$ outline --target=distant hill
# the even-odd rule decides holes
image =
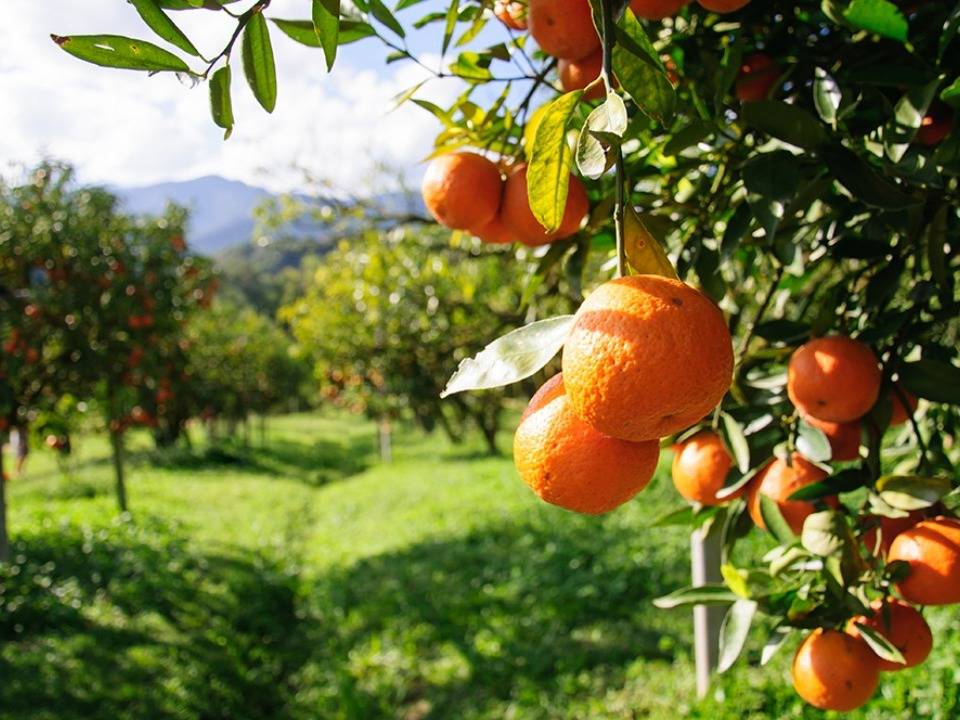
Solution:
[[[134,213],[146,213],[153,214],[161,212],[169,201],[190,209],[188,239],[193,249],[201,254],[212,255],[225,248],[249,242],[254,229],[253,210],[261,202],[275,196],[267,190],[217,176],[207,176],[185,181],[169,182],[139,187],[116,187],[112,189],[120,198],[125,210]]]

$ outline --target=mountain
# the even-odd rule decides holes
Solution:
[[[249,242],[254,229],[253,210],[258,204],[275,196],[267,190],[217,176],[207,176],[190,180],[163,183],[139,187],[115,187],[111,190],[118,195],[125,210],[132,213],[156,214],[162,211],[169,201],[189,208],[190,214],[187,237],[193,249],[201,254],[212,255],[227,247]]]

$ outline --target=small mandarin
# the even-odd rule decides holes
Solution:
[[[756,525],[762,529],[767,529],[761,511],[760,496],[764,495],[776,501],[784,519],[794,532],[799,534],[807,517],[815,511],[814,503],[802,500],[789,500],[790,496],[799,489],[815,482],[819,482],[827,477],[827,473],[798,454],[793,453],[790,465],[778,457],[770,463],[749,483],[747,507],[750,515]]]
[[[904,657],[905,663],[894,662],[877,657],[878,664],[880,671],[897,671],[917,666],[927,658],[932,649],[933,641],[931,629],[919,611],[907,603],[890,597],[886,602],[877,599],[870,606],[873,614],[868,617],[860,616],[852,618],[848,626],[848,632],[855,637],[859,637],[860,633],[856,625],[860,623],[880,634],[899,650]]]
[[[901,596],[909,602],[922,605],[942,605],[960,603],[960,521],[942,516],[922,521],[897,535],[891,545],[887,558],[888,562],[903,561],[909,563],[910,571],[906,578],[896,585]]]
[[[817,628],[807,636],[798,649],[792,664],[792,679],[797,693],[808,703],[822,710],[850,711],[864,705],[875,692],[879,682],[879,667],[876,657],[862,639],[837,630]]]
[[[438,156],[432,160],[427,169],[422,182],[422,194],[426,207],[436,220],[447,227],[454,229],[467,230],[485,225],[495,216],[500,205],[503,188],[503,183],[498,165],[473,152],[456,152]]]
[[[830,336],[811,340],[796,350],[789,360],[787,389],[790,399],[802,414],[830,422],[848,422],[860,418],[872,408],[878,397],[882,378],[877,358],[869,346],[845,336]]]
[[[746,492],[746,487],[722,500],[717,498],[717,494],[724,486],[727,474],[732,466],[732,460],[720,437],[713,431],[703,431],[677,446],[672,463],[672,480],[680,495],[688,500],[705,505],[716,505],[739,496]]]

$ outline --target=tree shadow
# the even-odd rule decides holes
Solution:
[[[315,654],[307,665],[307,673],[324,678],[320,684],[341,688],[335,699],[305,694],[321,717],[375,718],[400,717],[454,718],[475,715],[478,708],[506,701],[535,687],[541,692],[582,673],[605,675],[612,684],[622,683],[628,667],[639,658],[670,662],[677,648],[688,647],[686,615],[680,618],[655,611],[649,600],[682,583],[687,570],[655,557],[638,563],[608,549],[631,545],[625,533],[599,519],[575,519],[567,515],[557,524],[501,525],[458,538],[420,544],[399,552],[371,558],[318,578],[311,594]]]
[[[280,716],[288,702],[289,678],[306,659],[308,650],[296,629],[298,576],[259,557],[247,559],[196,553],[168,528],[153,521],[117,523],[111,528],[88,531],[73,527],[50,527],[16,542],[14,563],[0,568],[0,717],[17,718],[256,718]]]

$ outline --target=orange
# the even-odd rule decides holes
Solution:
[[[521,31],[527,29],[527,11],[526,4],[517,0],[496,0],[494,7],[494,14],[503,24],[512,29]]]
[[[912,415],[916,412],[918,405],[918,399],[912,394],[907,391],[898,383],[897,388],[899,392],[891,392],[892,406],[891,418],[889,422],[890,426],[894,426],[902,424]],[[905,397],[909,410],[905,408],[900,398],[901,393]]]
[[[630,3],[630,8],[637,17],[649,20],[658,20],[676,15],[682,8],[688,4],[689,0],[632,0]]]
[[[705,505],[715,505],[740,496],[745,492],[746,488],[739,489],[735,494],[721,500],[715,496],[724,486],[727,474],[732,466],[732,460],[728,451],[718,435],[711,431],[703,431],[676,447],[672,465],[672,476],[673,482],[680,495],[688,500]]]
[[[735,83],[735,92],[738,99],[742,102],[758,101],[766,99],[771,89],[775,84],[780,74],[780,69],[769,56],[764,53],[755,53],[744,58]]]
[[[960,521],[942,516],[921,522],[899,534],[893,541],[888,554],[888,562],[904,561],[910,564],[910,574],[896,586],[900,594],[908,602],[924,605],[942,605],[960,602]]]
[[[530,208],[527,191],[527,167],[523,163],[510,175],[505,185],[500,213],[504,225],[519,241],[531,246],[543,245],[572,235],[578,231],[583,220],[589,210],[589,200],[585,189],[580,180],[571,174],[569,180],[567,201],[560,227],[552,233],[547,233],[543,226],[538,222]]]
[[[585,58],[600,47],[601,41],[594,24],[589,0],[529,0],[528,23],[530,33],[544,52],[551,56],[573,60]]]
[[[836,461],[850,461],[858,458],[861,438],[861,427],[859,421],[840,423],[835,423],[823,421],[811,416],[802,417],[808,424],[821,430],[828,439],[831,447],[831,460]]]
[[[751,0],[698,0],[699,4],[704,8],[715,13],[722,14],[732,12],[740,9],[748,4]]]
[[[787,500],[795,491],[810,484],[824,480],[828,475],[823,470],[809,462],[798,453],[793,453],[790,465],[777,457],[749,483],[747,507],[750,515],[756,525],[762,529],[767,529],[760,510],[760,495],[765,495],[776,502],[784,518],[795,534],[800,534],[806,518],[816,510],[813,503],[801,500]]]
[[[498,212],[491,220],[481,227],[472,231],[482,241],[489,244],[506,244],[514,242],[516,238],[504,224]]]
[[[598,50],[592,54],[580,60],[559,59],[558,64],[558,72],[561,85],[564,91],[568,92],[584,88],[600,76],[602,69],[602,51]],[[582,96],[584,100],[594,100],[605,96],[605,88],[602,83],[597,85]]]
[[[812,340],[796,350],[791,357],[788,367],[788,381],[787,388],[790,399],[802,414],[831,422],[846,422],[858,419],[868,412],[877,400],[880,391],[881,373],[877,359],[870,347],[846,336],[830,336]]]
[[[659,455],[659,444],[655,442],[629,442],[604,435],[577,417],[570,407],[561,373],[546,382],[533,397],[522,416],[514,437],[514,462],[521,477],[542,500],[579,513],[596,514],[608,512],[627,501],[648,484],[656,468]]]
[[[864,520],[874,520],[873,527],[871,527],[863,534],[862,539],[867,550],[872,554],[876,552],[881,557],[886,557],[889,553],[893,541],[899,534],[909,529],[924,519],[924,515],[918,511],[912,511],[906,517],[894,518],[883,516],[867,516]],[[879,546],[878,543],[878,531],[879,533]]]
[[[632,441],[650,440],[679,432],[701,419],[719,403],[730,386],[733,366],[731,339],[722,313],[706,295],[678,280],[652,275],[635,275],[607,282],[592,292],[578,310],[563,350],[562,365],[572,406],[583,419],[606,434]]]
[[[890,597],[886,602],[877,599],[870,606],[874,613],[870,617],[860,616],[853,618],[848,625],[848,632],[855,637],[859,637],[860,633],[855,623],[860,623],[880,634],[899,650],[905,659],[905,664],[877,658],[880,671],[898,671],[919,665],[928,657],[933,645],[932,631],[919,611],[907,603]]]
[[[879,682],[879,670],[877,658],[862,639],[837,630],[817,628],[806,637],[798,649],[793,661],[792,676],[794,686],[798,694],[808,703],[822,710],[850,711],[864,705],[874,693]]]
[[[482,227],[494,217],[500,204],[503,183],[498,166],[480,155],[470,152],[457,152],[442,155],[432,160],[427,169],[422,184],[422,194],[426,207],[437,221],[449,228],[464,230],[475,227]]]

